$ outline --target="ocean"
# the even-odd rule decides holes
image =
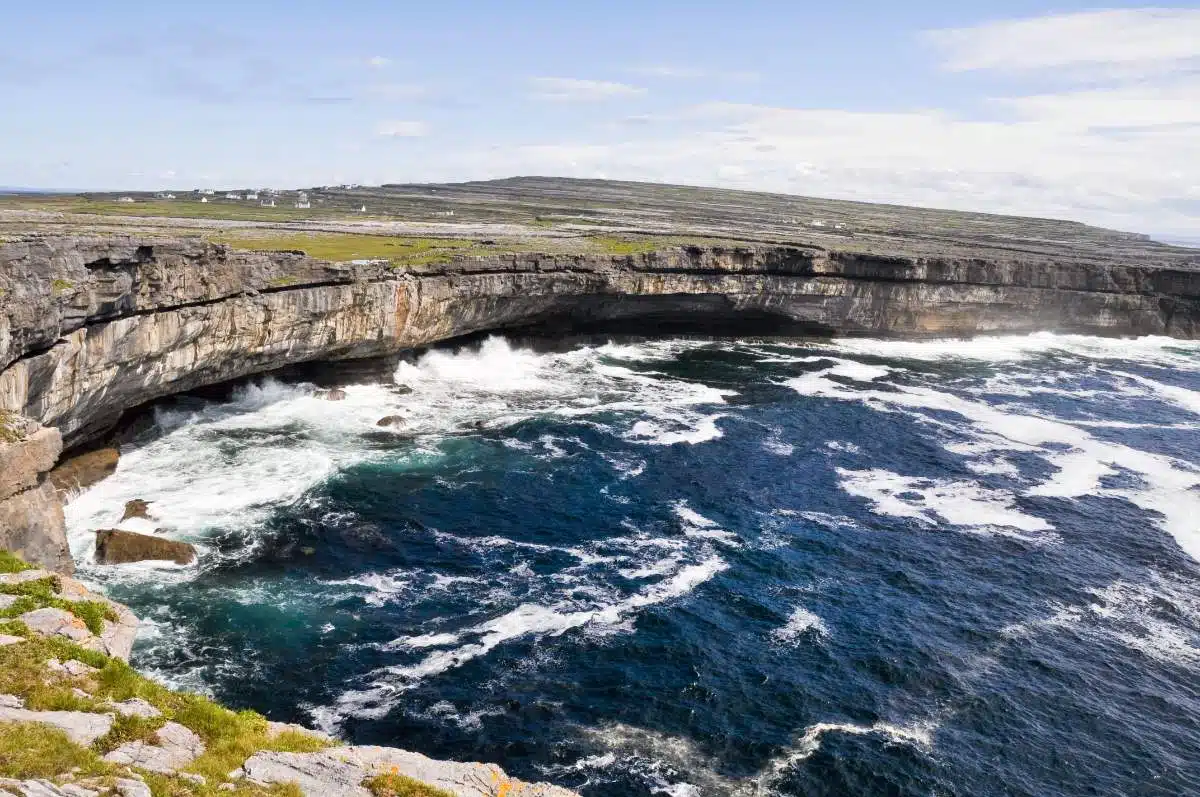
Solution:
[[[118,472],[67,505],[69,532],[82,577],[131,607],[145,622],[132,663],[163,681],[283,720],[319,726],[351,742],[395,745],[442,758],[495,762],[525,780],[550,780],[586,795],[1200,795],[1200,343],[1154,338],[1125,340],[1042,335],[931,341],[752,339],[621,341],[544,350],[496,337],[401,364],[391,384],[349,386],[343,402],[314,397],[312,386],[264,379],[238,388],[229,402],[184,397],[155,410],[154,424],[124,449]],[[152,518],[121,525],[193,542],[201,551],[199,567],[88,565],[94,529],[116,527],[126,500],[150,500]]]

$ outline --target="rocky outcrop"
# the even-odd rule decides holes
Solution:
[[[0,411],[0,549],[11,550],[26,560],[63,573],[73,572],[73,565],[66,539],[64,513],[57,489],[44,476],[54,465],[64,446],[58,429],[41,427],[35,420]]]
[[[144,561],[171,561],[181,565],[191,564],[196,558],[195,548],[190,544],[180,541],[118,529],[96,531],[95,559],[97,563],[112,565]]]
[[[629,256],[495,255],[396,269],[374,262],[361,265],[327,263],[294,252],[250,253],[191,239],[35,236],[0,246],[0,406],[59,428],[69,446],[93,438],[131,407],[166,395],[299,363],[376,357],[480,331],[534,327],[558,331],[620,329],[643,332],[754,330],[882,335],[961,335],[1052,330],[1102,334],[1200,336],[1200,266],[1169,249],[1141,263],[1001,253],[985,259],[955,250],[940,256],[838,251],[812,246],[679,247]]]
[[[112,447],[104,447],[72,456],[64,460],[50,471],[47,478],[59,491],[68,495],[85,489],[100,481],[115,472],[119,463],[119,449]]]
[[[106,616],[99,621],[99,628],[93,630],[68,608],[43,605],[29,610],[17,617],[32,632],[44,637],[62,637],[84,648],[127,661],[131,653],[139,622],[128,607],[90,590],[75,578],[39,569],[31,569],[16,573],[0,574],[0,590],[9,589],[15,594],[0,596],[0,610],[7,609],[16,604],[16,600],[4,601],[3,598],[20,599],[21,585],[50,580],[57,598],[71,603],[82,602],[98,604],[105,610]]]
[[[265,784],[295,783],[306,797],[372,797],[372,792],[362,784],[372,776],[389,773],[407,776],[462,797],[502,797],[506,795],[526,795],[530,797],[578,797],[574,792],[548,784],[531,784],[512,778],[495,764],[463,763],[434,760],[420,754],[393,748],[369,746],[350,746],[309,753],[260,752],[248,759],[244,766],[245,775],[250,780]]]

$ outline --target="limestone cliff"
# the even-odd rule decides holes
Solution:
[[[964,335],[1049,330],[1118,335],[1200,336],[1200,272],[1187,265],[982,258],[951,252],[944,256],[874,255],[806,246],[677,247],[630,256],[516,254],[474,257],[399,269],[383,264],[333,264],[293,252],[240,252],[196,238],[29,236],[0,246],[0,406],[59,428],[69,447],[111,427],[123,411],[157,397],[299,363],[374,357],[486,330],[541,326],[556,330],[710,331],[807,332],[876,335]]]
[[[57,429],[42,427],[31,419],[0,412],[0,550],[12,551],[26,560],[58,572],[69,573],[73,572],[73,561],[66,541],[64,513],[57,489],[45,476],[53,467],[63,448],[62,438]]]

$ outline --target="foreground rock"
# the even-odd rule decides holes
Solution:
[[[192,564],[196,559],[196,552],[194,546],[184,542],[146,534],[116,529],[96,531],[95,559],[98,563],[112,565],[148,561],[171,561],[181,565]]]
[[[45,475],[53,466],[62,449],[62,437],[57,429],[41,427],[38,423],[28,418],[0,411],[0,549],[11,550],[27,561],[61,573],[72,573],[75,567],[66,541],[65,520],[61,499],[53,484],[45,480]]]
[[[247,778],[258,783],[273,784],[296,783],[306,797],[372,797],[371,792],[362,785],[363,781],[376,775],[390,773],[404,775],[464,797],[578,797],[574,792],[548,784],[531,784],[509,777],[495,764],[465,763],[435,760],[420,754],[392,748],[371,746],[351,746],[310,753],[260,752],[251,757],[243,767]]]
[[[35,723],[52,726],[64,732],[73,742],[82,746],[88,746],[109,732],[114,722],[112,715],[106,714],[75,711],[33,711],[22,708],[15,708],[0,702],[0,722],[27,723]]]
[[[44,637],[59,637],[67,639],[85,648],[127,661],[131,653],[138,626],[138,619],[126,606],[90,590],[74,578],[35,569],[13,574],[0,574],[0,584],[15,585],[52,578],[56,581],[58,596],[67,601],[86,601],[102,605],[113,619],[102,619],[100,633],[96,634],[78,617],[70,612],[57,607],[42,607],[25,613],[18,618],[33,632]]]
[[[167,774],[180,770],[205,751],[205,747],[199,736],[186,727],[175,722],[167,722],[155,734],[151,742],[137,741],[123,745],[103,757],[109,763],[132,766],[161,774]]]

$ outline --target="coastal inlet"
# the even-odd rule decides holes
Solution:
[[[499,338],[401,363],[391,383],[347,387],[341,402],[314,395],[314,386],[262,379],[224,401],[176,398],[123,454],[117,472],[66,506],[80,576],[131,607],[146,623],[132,662],[156,677],[286,721],[312,723],[354,742],[396,745],[441,758],[497,762],[525,780],[549,780],[588,795],[1178,795],[1200,793],[1200,346],[1162,337],[1118,340],[1044,334],[960,341],[754,339],[634,341],[539,352]],[[196,565],[91,565],[94,529],[113,528],[134,498],[148,502],[147,515],[118,525],[192,543],[200,552]]]

